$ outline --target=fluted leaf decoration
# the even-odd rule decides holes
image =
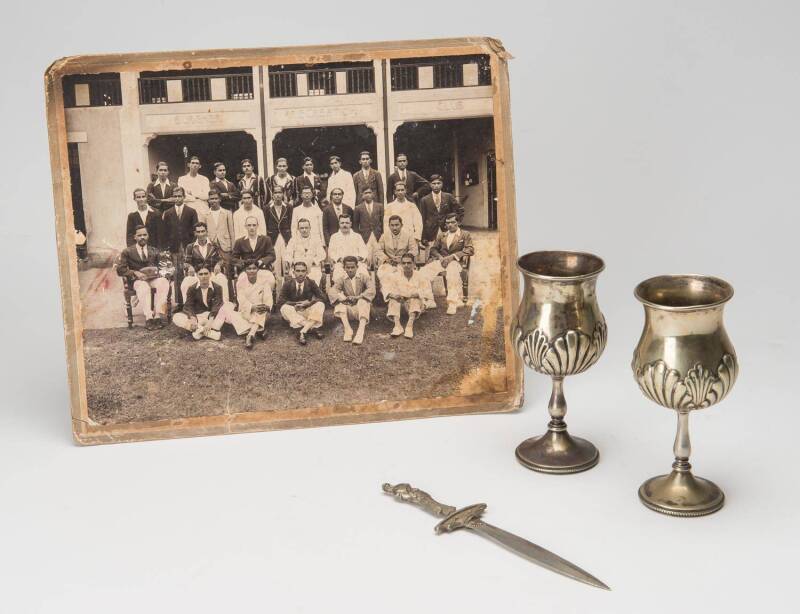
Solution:
[[[681,408],[680,404],[686,393],[686,387],[681,381],[680,375],[677,370],[669,369],[664,361],[660,360],[643,366],[636,374],[637,381],[643,393],[649,398],[660,405],[676,409]]]
[[[676,370],[669,368],[662,359],[642,366],[636,372],[637,383],[644,394],[653,401],[665,407],[680,410],[690,410],[708,407],[718,402],[727,395],[736,378],[738,368],[734,357],[726,353],[717,368],[717,376],[714,375],[699,362],[689,370],[685,378]]]
[[[594,332],[590,335],[578,330],[570,330],[551,341],[540,329],[536,329],[524,337],[520,336],[517,340],[517,346],[518,352],[528,367],[538,372],[554,376],[562,376],[571,375],[583,372],[596,362],[604,350],[607,337],[607,328],[605,322],[601,320],[596,324]]]

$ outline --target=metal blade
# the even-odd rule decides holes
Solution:
[[[570,562],[547,550],[520,537],[480,520],[475,520],[467,524],[467,528],[495,542],[517,554],[545,568],[570,578],[606,590],[611,590],[606,584]]]

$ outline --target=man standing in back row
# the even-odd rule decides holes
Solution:
[[[194,230],[198,220],[197,212],[190,206],[184,203],[184,188],[179,185],[174,187],[173,192],[174,205],[164,213],[162,226],[163,236],[162,240],[164,247],[168,248],[171,253],[176,272],[176,283],[179,288],[183,278],[183,270],[184,254],[186,247],[194,241]],[[185,297],[179,295],[178,301],[181,305]]]
[[[327,199],[332,202],[332,191],[336,188],[342,189],[342,202],[350,207],[354,207],[357,204],[353,177],[351,173],[341,168],[341,158],[336,155],[331,155],[330,162],[331,172],[327,181]]]
[[[183,190],[183,198],[188,205],[197,211],[198,215],[204,215],[208,210],[207,202],[210,185],[208,178],[203,175],[199,174],[201,163],[199,157],[191,156],[189,164],[189,172],[178,179],[178,184]]]
[[[420,202],[420,210],[423,222],[422,241],[427,244],[435,240],[439,231],[446,230],[445,219],[451,213],[456,213],[459,223],[463,217],[464,210],[453,194],[442,191],[443,181],[441,175],[431,175],[431,193],[422,198]]]
[[[370,188],[373,193],[373,199],[377,202],[382,204],[385,202],[384,197],[384,185],[382,177],[379,171],[371,168],[371,154],[367,151],[362,151],[360,155],[360,162],[361,168],[353,176],[356,195],[356,205],[362,202],[363,198],[363,193],[366,188]]]
[[[396,170],[387,178],[387,193],[390,195],[395,194],[394,187],[397,182],[405,182],[408,199],[415,203],[419,206],[420,199],[430,192],[430,186],[427,180],[415,172],[407,169],[408,163],[408,158],[406,154],[399,152],[396,156]]]
[[[226,168],[223,162],[215,162],[213,168],[215,177],[210,183],[210,187],[215,189],[219,192],[221,199],[221,207],[234,213],[237,209],[240,196],[236,185],[226,178]]]
[[[172,195],[174,184],[169,181],[169,170],[166,162],[159,161],[156,167],[157,179],[147,185],[147,198],[148,204],[162,215],[169,208],[173,206]]]

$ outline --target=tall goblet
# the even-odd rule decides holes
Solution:
[[[605,267],[602,259],[589,253],[562,251],[538,251],[519,257],[518,266],[524,278],[524,295],[512,326],[511,337],[518,354],[528,367],[552,378],[552,392],[548,408],[551,417],[546,434],[525,440],[516,450],[516,458],[528,468],[545,473],[564,474],[586,470],[597,464],[600,456],[597,449],[591,442],[569,435],[564,418],[567,408],[563,390],[563,377],[584,372],[597,361],[606,346],[607,326],[596,300],[596,280]]]
[[[644,330],[634,353],[632,367],[636,381],[645,396],[662,406],[676,410],[678,417],[677,434],[674,445],[674,461],[671,473],[648,479],[639,489],[640,500],[650,509],[674,516],[699,516],[715,512],[724,505],[724,493],[715,483],[692,475],[689,459],[691,450],[688,427],[689,411],[708,407],[722,400],[729,392],[737,377],[738,367],[735,351],[723,325],[723,307],[733,295],[733,287],[722,279],[699,275],[664,275],[641,282],[635,289],[635,297],[643,303],[645,312]]]

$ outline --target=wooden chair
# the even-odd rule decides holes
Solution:
[[[137,295],[134,290],[132,281],[127,277],[123,277],[123,291],[127,320],[127,325],[129,329],[133,328],[133,315],[132,298]],[[166,305],[167,309],[167,321],[171,323],[172,315],[172,300],[173,284],[171,279],[168,292]],[[156,290],[151,288],[150,298],[151,302],[151,308],[155,309],[155,296]]]
[[[469,284],[469,271],[471,260],[471,256],[464,256],[461,260],[462,269],[460,275],[461,275],[461,279],[463,295],[463,303],[466,304],[468,300]],[[447,293],[447,281],[444,270],[443,272],[439,274],[443,279],[445,293]]]

